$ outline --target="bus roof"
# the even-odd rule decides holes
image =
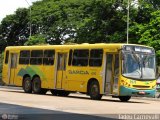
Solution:
[[[6,47],[6,50],[21,50],[26,49],[24,50],[29,49],[62,49],[60,50],[67,49],[85,49],[94,48],[96,49],[101,48],[105,48],[109,46],[111,48],[115,48],[119,49],[123,47],[122,46],[126,45],[135,46],[141,46],[151,48],[153,47],[151,47],[137,44],[133,44],[117,43],[97,43],[93,44],[85,43],[81,43],[83,44],[79,44],[65,45],[42,45],[26,46],[10,46]]]

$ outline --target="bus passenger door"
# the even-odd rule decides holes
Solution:
[[[117,95],[118,93],[118,85],[119,69],[119,54],[107,54],[106,57],[106,65],[105,80],[105,88],[104,86],[105,90],[105,93],[108,94],[113,94]]]
[[[118,86],[119,72],[119,67],[120,69],[119,64],[119,54],[115,54],[114,59],[114,69],[113,82],[113,90],[112,94],[117,95],[118,95],[119,90],[118,92]]]
[[[56,88],[62,89],[62,84],[65,77],[66,71],[66,67],[67,53],[58,53],[57,65],[57,69],[56,82]]]
[[[104,90],[105,88],[105,94],[112,94],[112,90],[113,76],[113,54],[106,54],[106,64],[105,79],[105,85]]]
[[[16,77],[16,73],[17,63],[18,54],[16,53],[11,53],[10,62],[10,67],[9,65],[10,71],[9,84],[12,85],[16,84],[14,82],[14,81]]]

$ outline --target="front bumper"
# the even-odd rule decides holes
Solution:
[[[119,96],[135,96],[148,97],[154,97],[155,95],[156,90],[155,89],[147,90],[138,90],[133,88],[129,88],[122,86],[120,86],[120,92]]]

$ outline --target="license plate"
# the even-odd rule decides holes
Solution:
[[[146,93],[143,91],[141,91],[138,93],[144,95]]]

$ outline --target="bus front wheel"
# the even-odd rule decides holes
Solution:
[[[93,81],[90,83],[89,90],[89,94],[91,99],[96,100],[100,100],[102,96],[100,93],[99,85],[97,81]]]
[[[23,83],[23,89],[25,93],[32,93],[32,85],[31,78],[29,77],[25,77]]]
[[[35,77],[33,80],[32,85],[33,93],[38,94],[42,93],[41,92],[41,82],[39,77]]]
[[[119,98],[122,102],[126,102],[130,100],[131,96],[119,96]]]

